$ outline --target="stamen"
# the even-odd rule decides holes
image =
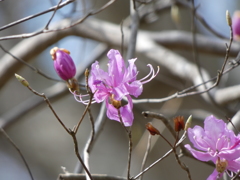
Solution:
[[[140,80],[141,83],[144,84],[150,81],[154,78],[155,78],[157,74],[158,74],[160,70],[159,66],[158,65],[157,70],[156,74],[151,64],[146,65],[150,68],[150,70],[149,74]],[[151,78],[145,81],[142,80],[144,80],[150,76],[152,74]]]
[[[78,95],[80,94],[76,94],[75,90],[73,93],[69,87],[69,89],[70,93],[74,95],[75,100],[78,102],[80,102],[86,105],[88,104],[90,100],[83,100],[82,97],[86,97],[90,95],[87,94],[83,95],[82,94]],[[95,101],[93,97],[92,104],[95,103],[97,102]]]

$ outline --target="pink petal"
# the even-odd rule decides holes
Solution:
[[[209,180],[217,180],[218,174],[219,174],[216,169],[212,172],[212,174],[206,179]],[[220,179],[222,177],[223,173],[221,173],[219,177]]]
[[[142,83],[139,81],[135,81],[129,84],[127,82],[125,85],[129,94],[134,96],[137,97],[142,94],[143,88]]]
[[[128,100],[128,104],[127,104],[120,108],[120,112],[122,119],[124,125],[127,126],[131,126],[133,122],[134,117],[133,116],[132,108],[133,106],[132,101],[130,97],[131,96],[127,96]],[[106,100],[107,112],[107,117],[112,120],[116,120],[116,121],[120,122],[120,120],[118,114],[118,110],[107,101]]]
[[[193,156],[197,159],[201,161],[207,161],[215,159],[208,153],[199,151],[198,151],[194,149],[188,144],[187,143],[184,147],[190,151]]]

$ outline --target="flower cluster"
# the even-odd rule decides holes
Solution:
[[[225,171],[231,176],[234,174],[227,172],[230,171],[236,173],[240,170],[240,135],[236,136],[233,131],[228,129],[226,123],[218,119],[213,116],[210,116],[205,119],[204,124],[204,130],[201,126],[196,126],[193,128],[188,128],[188,136],[193,145],[197,150],[193,149],[189,144],[185,145],[185,146],[192,154],[196,159],[203,161],[212,161],[216,164],[216,168],[213,172],[208,178],[208,180],[216,180],[217,178],[222,176]]]
[[[118,50],[111,49],[107,55],[109,59],[108,72],[106,72],[99,67],[99,62],[92,63],[88,84],[94,94],[93,102],[100,103],[104,101],[106,102],[107,111],[107,115],[109,119],[119,121],[120,123],[120,119],[118,111],[120,111],[122,121],[125,126],[131,126],[133,122],[133,111],[132,113],[133,106],[132,99],[130,95],[137,97],[142,93],[143,89],[143,84],[144,84],[152,80],[157,74],[159,72],[159,68],[156,74],[153,68],[149,63],[150,73],[145,77],[137,81],[137,76],[138,72],[135,63],[136,59],[128,60],[129,65],[127,68],[121,55]],[[86,104],[90,101],[83,101],[82,98],[84,96],[74,94],[76,99],[77,100],[85,104]],[[123,98],[127,99],[127,104],[122,106],[121,102]],[[146,80],[149,76],[150,78]]]

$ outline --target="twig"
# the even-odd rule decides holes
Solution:
[[[68,133],[70,133],[70,131],[61,120],[58,116],[54,109],[53,108],[49,100],[45,95],[44,93],[40,93],[36,91],[29,86],[27,86],[28,89],[36,95],[42,97],[47,104],[48,106],[51,110],[54,115],[62,126],[66,131]]]
[[[47,31],[50,24],[58,9],[62,1],[63,0],[59,0],[59,1],[51,17],[47,23],[45,27],[45,28]]]
[[[95,131],[95,135],[93,141],[91,140],[92,136],[90,135],[86,144],[85,145],[83,152],[88,152],[89,154],[94,144],[94,142],[98,137],[102,129],[106,119],[106,107],[105,103],[102,103],[100,111],[98,116],[94,125]],[[75,173],[79,173],[82,172],[82,167],[81,163],[78,162],[76,166],[74,171]],[[85,156],[85,153],[83,153],[83,156]],[[85,157],[84,158],[85,160]]]
[[[79,128],[81,123],[85,116],[88,111],[88,110],[92,103],[93,94],[92,93],[88,95],[90,96],[89,102],[85,108],[85,109],[78,123],[73,129],[74,133],[76,134]]]
[[[179,132],[177,132],[176,135],[176,140],[173,147],[173,151],[175,156],[176,161],[177,161],[181,168],[187,172],[188,178],[190,180],[192,179],[191,176],[189,169],[184,163],[180,161],[179,157],[176,151],[176,145],[178,140],[179,134]]]
[[[76,155],[83,166],[90,179],[93,180],[90,173],[82,160],[79,154],[78,149],[78,143],[76,137],[77,130],[79,126],[81,121],[84,117],[86,115],[87,109],[91,104],[91,103],[87,106],[84,112],[85,112],[82,116],[82,117],[77,126],[76,126],[77,128],[74,127],[73,130],[67,128],[65,125],[58,116],[57,114],[51,105],[50,101],[48,99],[45,95],[44,93],[39,93],[33,89],[29,86],[27,86],[28,89],[38,96],[42,97],[48,105],[49,109],[50,108],[52,112],[59,122],[69,135],[71,135],[73,139],[74,145],[75,148],[74,148]]]
[[[240,65],[238,61],[238,63],[235,63],[233,66],[222,72],[220,72],[224,69],[222,65],[222,70],[219,72],[218,71],[218,75],[200,84],[192,86],[181,91],[174,93],[174,94],[164,98],[145,99],[141,99],[137,100],[138,99],[132,99],[134,104],[143,103],[159,103],[163,102],[176,98],[180,98],[188,96],[203,94],[204,93],[211,90],[212,89],[217,86],[220,80],[220,76],[222,76],[227,73],[231,71],[233,69],[239,66]],[[196,88],[212,81],[214,81],[215,79],[215,83],[212,86],[207,89],[201,91],[197,91],[187,92],[188,91]],[[224,66],[225,68],[226,63],[224,61]],[[228,54],[227,57],[228,59]]]
[[[131,180],[134,180],[138,178],[153,167],[158,163],[164,159],[168,156],[173,152],[173,149],[170,149],[166,154],[157,160],[156,161],[146,168],[144,170],[134,177],[131,178]],[[183,141],[186,137],[186,130],[176,145],[177,148]]]
[[[3,128],[0,128],[0,130],[2,133],[6,138],[12,145],[17,151],[21,157],[25,165],[32,180],[34,180],[34,179],[29,166],[28,165],[28,164],[23,155],[18,147],[8,135]]]
[[[60,174],[58,178],[58,180],[84,180],[86,179],[85,175],[79,174],[74,174],[70,173],[68,174]],[[125,178],[117,176],[113,176],[101,174],[94,174],[92,175],[93,179],[102,180],[126,180]]]
[[[149,133],[147,145],[146,151],[144,155],[143,162],[142,160],[142,165],[140,171],[141,172],[142,172],[146,163],[147,158],[151,148],[150,149],[151,145],[151,141],[152,135]],[[140,176],[139,180],[142,180],[143,176],[144,175]]]
[[[22,59],[17,57],[7,50],[0,44],[0,48],[6,53],[10,55],[11,57],[20,62],[31,69],[33,71],[50,80],[56,81],[60,82],[59,81],[65,82],[64,81],[57,79],[51,77],[47,75],[43,72],[37,68],[28,63]]]
[[[76,138],[76,134],[73,130],[69,130],[69,133],[72,137],[74,144],[74,148],[76,155],[78,158],[78,159],[81,163],[83,165],[84,169],[86,172],[88,176],[91,180],[93,180],[93,179],[88,169],[85,165],[79,153],[78,147],[78,143]]]
[[[228,38],[224,36],[219,33],[210,26],[199,13],[195,13],[195,16],[206,29],[213,34],[218,37],[223,39],[227,39]],[[191,9],[193,8],[190,4],[185,2],[186,1],[176,0],[177,3],[187,8]]]
[[[58,7],[58,9],[60,9],[65,6],[75,1],[76,0],[66,0],[66,1],[62,3],[58,6],[58,5],[56,6],[54,6],[50,8],[49,9],[36,14],[32,15],[26,17],[13,22],[4,26],[0,27],[0,31],[4,30],[5,29],[9,28],[13,26],[21,23],[34,18],[50,12],[52,11],[56,11],[54,10]]]
[[[61,31],[75,26],[81,23],[85,20],[90,16],[97,14],[105,9],[115,2],[117,0],[110,0],[110,1],[98,9],[99,10],[92,11],[88,13],[82,18],[70,25],[69,26],[58,29],[46,30],[44,27],[43,29],[32,33],[28,33],[16,35],[12,35],[8,36],[0,37],[0,41],[5,40],[13,39],[17,39],[21,38],[20,39],[33,37],[43,33],[48,33],[52,32]]]
[[[239,177],[240,173],[240,171],[236,172],[238,173],[230,180],[235,180]]]
[[[142,113],[144,117],[149,118],[154,118],[162,121],[167,128],[175,139],[176,135],[176,134],[173,128],[170,124],[168,119],[163,115],[161,114],[148,111],[143,111]]]

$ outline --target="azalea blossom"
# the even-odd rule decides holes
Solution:
[[[150,73],[145,77],[137,81],[137,76],[138,72],[135,63],[136,59],[127,60],[129,65],[127,68],[121,55],[118,50],[111,49],[106,56],[109,58],[108,68],[108,72],[106,72],[100,68],[98,60],[92,64],[89,78],[88,83],[91,90],[94,94],[93,103],[95,102],[100,103],[104,101],[106,102],[107,110],[107,115],[109,119],[115,120],[121,122],[118,113],[118,109],[119,109],[124,126],[131,126],[133,122],[133,111],[132,113],[133,106],[132,99],[130,95],[137,97],[142,93],[143,89],[143,84],[144,84],[150,81],[158,74],[159,70],[155,73],[154,69],[153,69],[152,65],[148,64],[150,68]],[[86,96],[78,95],[74,94],[76,99],[77,100],[85,104],[88,104],[89,100],[85,101],[81,98]],[[127,104],[122,106],[121,101],[124,97],[128,100]],[[120,105],[117,107],[112,102],[116,102]],[[146,78],[151,77],[148,79]]]
[[[193,128],[188,128],[188,136],[194,147],[193,149],[189,144],[185,145],[185,146],[192,154],[195,158],[201,161],[213,161],[214,164],[216,164],[216,167],[212,174],[209,176],[207,180],[216,180],[217,178],[222,176],[224,172],[227,172],[231,177],[234,173],[228,173],[230,171],[236,173],[240,170],[240,135],[236,136],[233,131],[228,129],[226,124],[222,120],[218,119],[211,115],[205,119],[204,124],[204,130],[201,126],[196,126]]]

